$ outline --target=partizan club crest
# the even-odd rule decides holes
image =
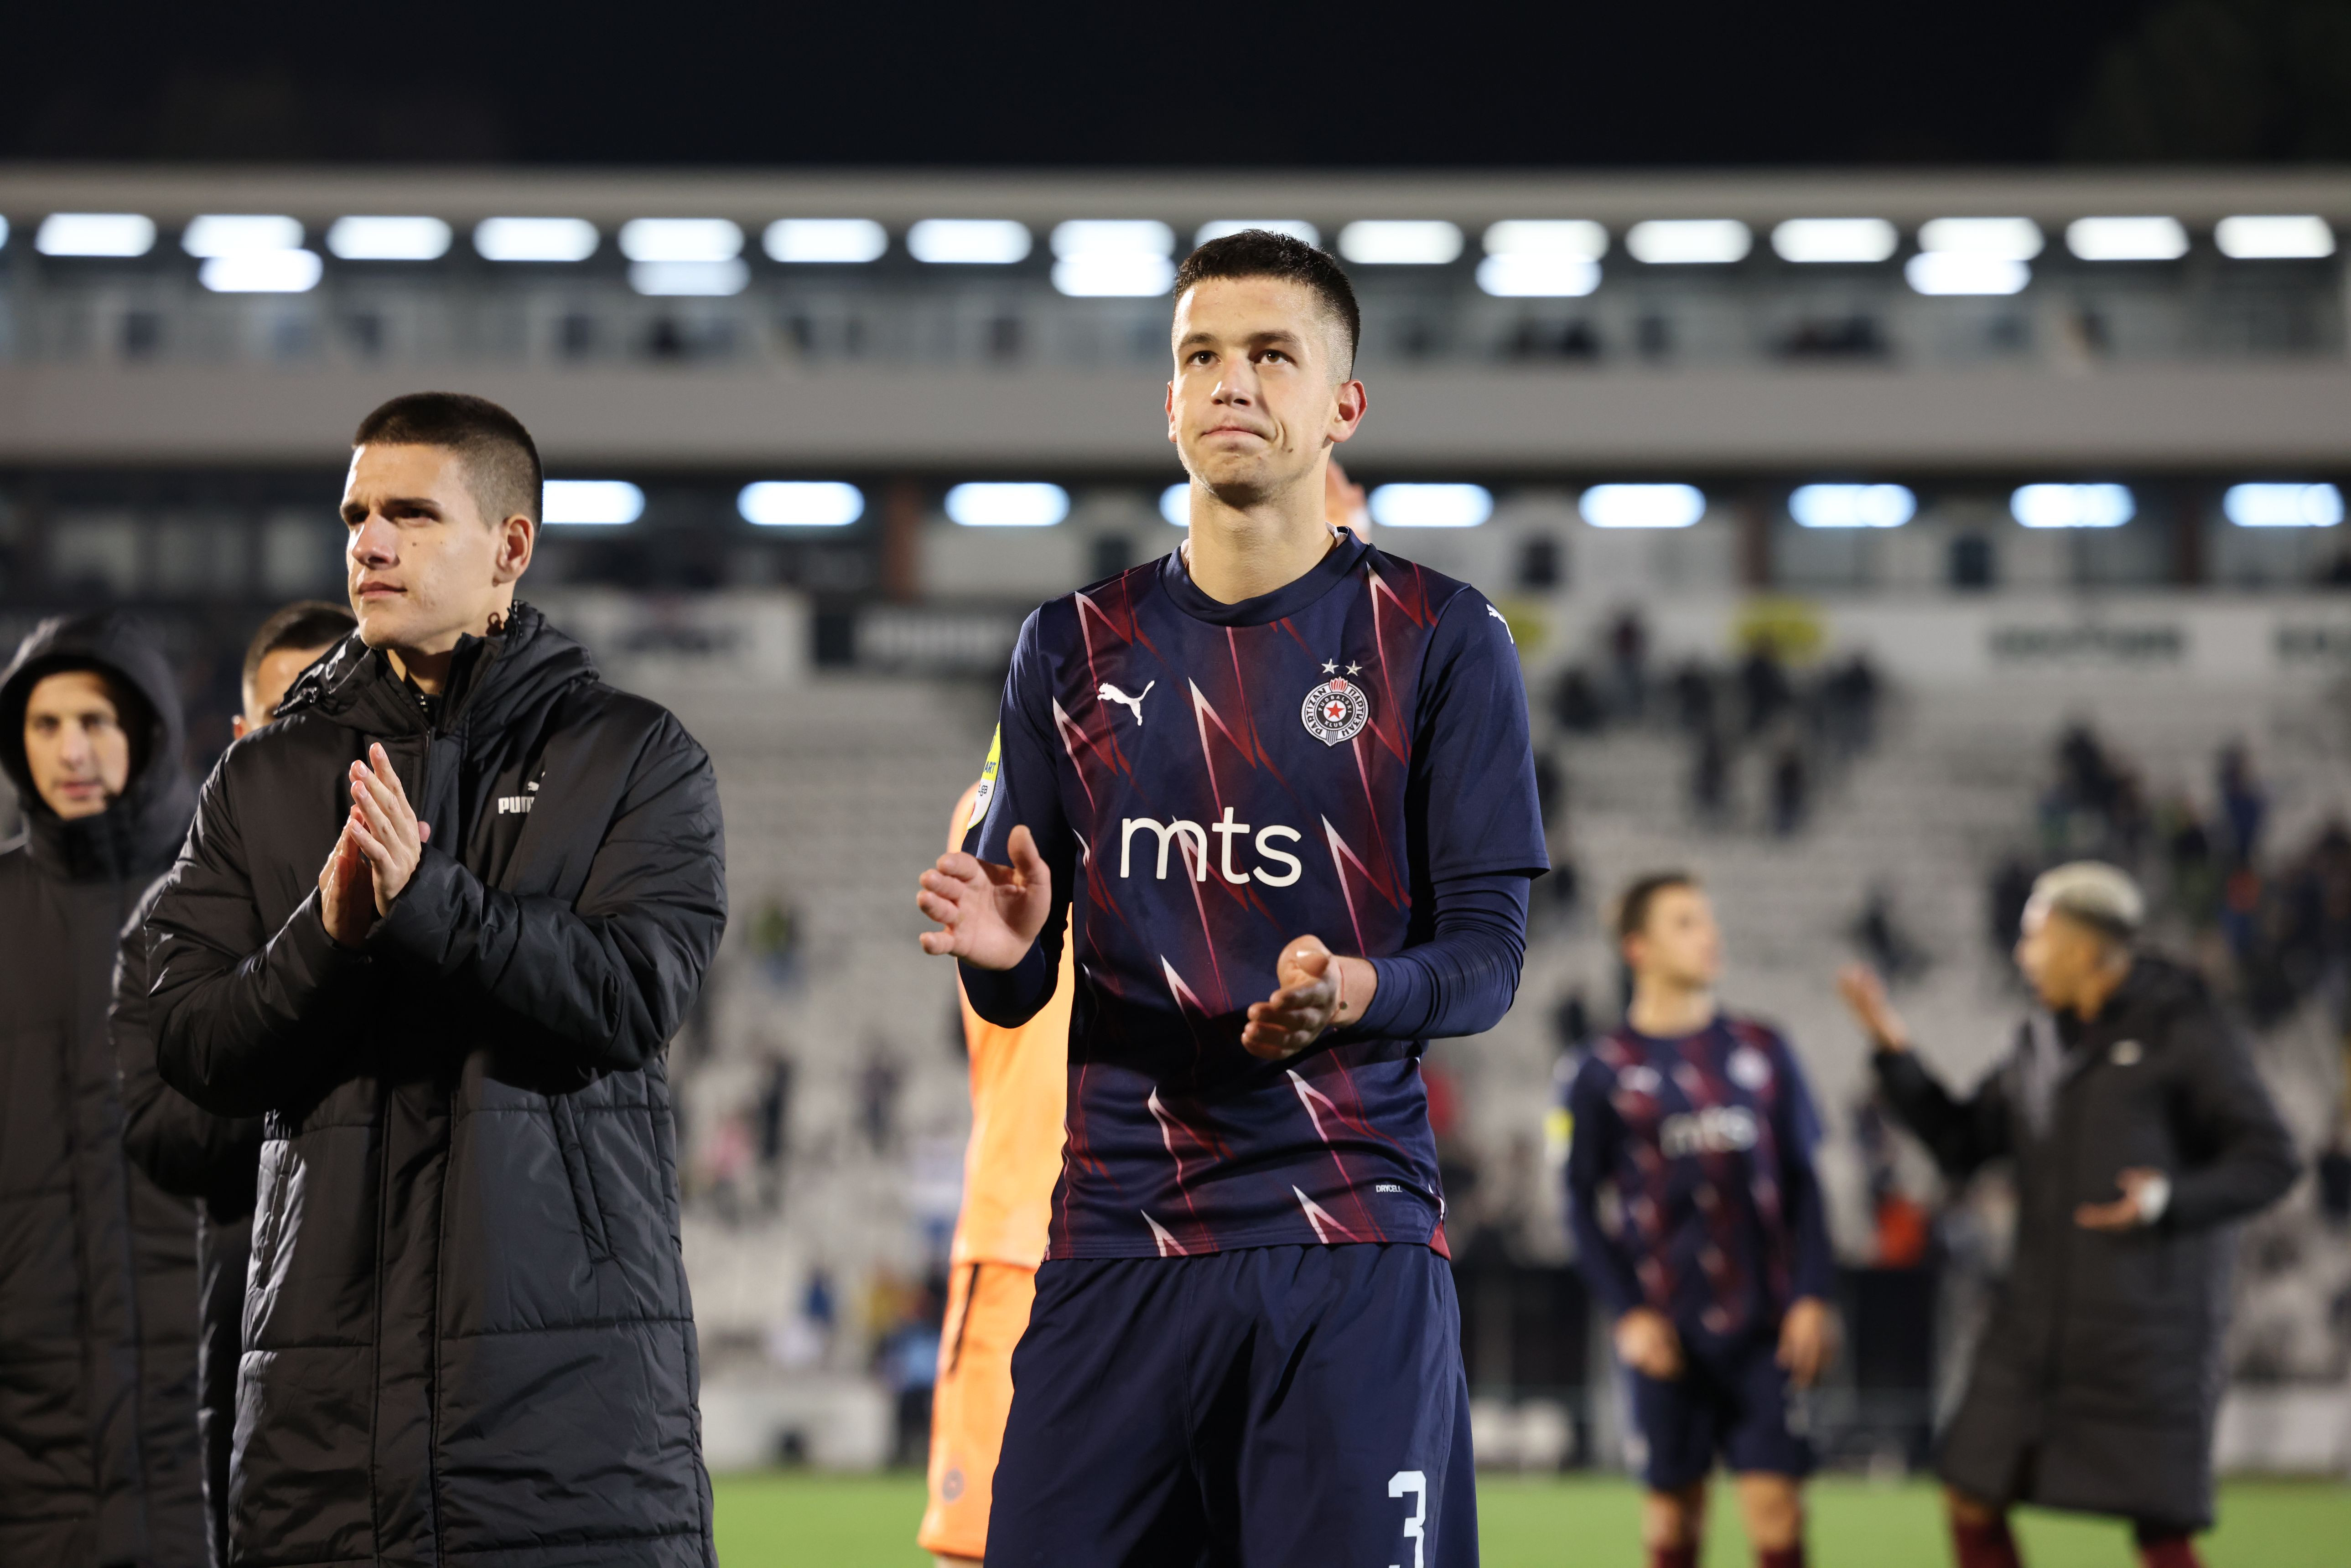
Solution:
[[[1301,720],[1308,733],[1327,746],[1335,746],[1352,739],[1364,728],[1368,719],[1368,698],[1365,692],[1344,678],[1334,675],[1308,693],[1301,708]]]

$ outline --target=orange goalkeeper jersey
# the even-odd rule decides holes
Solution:
[[[973,1121],[967,1154],[964,1194],[951,1252],[952,1264],[1002,1263],[1034,1270],[1045,1254],[1051,1197],[1061,1169],[1069,1040],[1073,991],[1073,943],[1064,942],[1055,994],[1041,1010],[1019,1028],[1005,1029],[981,1019],[959,992],[968,1051]]]

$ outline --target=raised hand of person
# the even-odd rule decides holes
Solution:
[[[1802,1297],[1792,1303],[1784,1318],[1775,1359],[1788,1372],[1791,1383],[1799,1389],[1813,1386],[1834,1360],[1838,1335],[1837,1319],[1828,1302],[1815,1297]]]
[[[1287,944],[1277,964],[1278,988],[1265,1000],[1249,1006],[1241,1038],[1243,1048],[1262,1060],[1280,1060],[1303,1051],[1328,1030],[1361,1019],[1376,987],[1376,975],[1366,959],[1334,956],[1320,938],[1307,935]]]
[[[430,834],[430,825],[417,817],[382,745],[371,744],[368,761],[351,764],[350,788],[353,803],[345,831],[365,859],[371,882],[375,915],[383,917],[413,874]]]
[[[1889,1004],[1882,980],[1874,970],[1859,963],[1846,966],[1838,975],[1837,989],[1859,1024],[1879,1049],[1899,1052],[1910,1049],[1911,1038],[1906,1024]]]
[[[1683,1353],[1677,1333],[1670,1320],[1654,1308],[1644,1306],[1630,1310],[1618,1318],[1612,1332],[1617,1355],[1623,1363],[1656,1381],[1678,1380],[1684,1369]]]
[[[2127,1167],[2117,1174],[2116,1186],[2123,1196],[2110,1202],[2080,1204],[2075,1210],[2076,1224],[2085,1228],[2110,1233],[2126,1231],[2154,1223],[2167,1206],[2170,1189],[2168,1178],[2160,1171],[2145,1167]]]
[[[376,919],[368,862],[357,844],[347,822],[319,873],[320,915],[329,937],[341,946],[355,947],[362,944]]]
[[[955,956],[983,969],[1004,970],[1017,966],[1035,941],[1051,910],[1051,873],[1028,827],[1014,827],[1007,845],[1013,861],[1009,866],[991,864],[960,850],[942,855],[919,879],[917,907],[941,929],[924,933],[919,939],[925,954]]]

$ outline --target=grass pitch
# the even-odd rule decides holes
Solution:
[[[928,1568],[912,1540],[925,1501],[923,1479],[914,1473],[852,1478],[778,1472],[725,1476],[716,1479],[717,1545],[725,1568]],[[1636,1488],[1620,1478],[1495,1478],[1480,1482],[1481,1556],[1484,1568],[1640,1568]],[[2345,1568],[2351,1563],[2351,1487],[2313,1482],[2239,1480],[2223,1487],[2218,1530],[2201,1542],[2210,1568]],[[1950,1559],[1935,1487],[1926,1482],[1881,1483],[1827,1478],[1811,1488],[1810,1558],[1815,1568],[1947,1568]],[[2017,1518],[2027,1568],[2129,1568],[2137,1562],[2125,1526],[2027,1511]],[[1750,1562],[1726,1491],[1719,1491],[1705,1568],[1750,1568]]]

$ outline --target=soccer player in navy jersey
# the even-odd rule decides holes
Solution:
[[[1478,1560],[1466,1388],[1420,1058],[1427,1039],[1485,1031],[1508,1009],[1520,975],[1530,879],[1546,869],[1522,682],[1507,624],[1477,591],[1377,549],[1324,520],[1325,465],[1364,417],[1365,391],[1352,372],[1360,319],[1349,281],[1330,256],[1292,238],[1252,230],[1200,246],[1177,271],[1166,430],[1191,477],[1189,536],[1177,552],[1042,605],[1020,634],[967,846],[922,876],[926,951],[956,956],[973,1008],[1014,1027],[1051,994],[1064,908],[1077,948],[1064,1160],[997,1475],[987,1560],[992,1566],[1343,1563],[1465,1568]]]
[[[1766,1026],[1718,1010],[1713,992],[1721,967],[1721,936],[1708,901],[1690,875],[1667,872],[1635,880],[1619,901],[1616,931],[1635,987],[1625,1025],[1593,1042],[1569,1084],[1568,1208],[1581,1270],[1602,1308],[1613,1315],[1615,1350],[1628,1369],[1646,1489],[1642,1528],[1652,1568],[1694,1568],[1700,1555],[1708,1476],[1719,1455],[1736,1475],[1742,1515],[1761,1568],[1802,1568],[1802,1480],[1813,1465],[1810,1447],[1791,1418],[1789,1391],[1815,1384],[1833,1354],[1836,1323],[1827,1300],[1834,1269],[1813,1155],[1818,1123],[1802,1072],[1785,1040]]]

